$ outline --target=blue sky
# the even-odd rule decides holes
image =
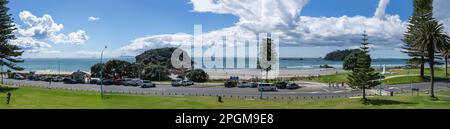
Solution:
[[[45,43],[52,47],[45,48],[31,47],[29,49],[40,49],[23,55],[27,58],[40,57],[92,57],[97,56],[102,47],[108,45],[108,53],[114,53],[120,49],[128,45],[133,44],[133,40],[146,37],[180,33],[193,34],[193,28],[195,24],[199,24],[203,25],[203,32],[207,32],[240,26],[236,24],[242,22],[240,14],[236,14],[230,11],[224,13],[219,10],[205,9],[207,10],[194,10],[194,4],[189,0],[104,0],[11,0],[9,6],[16,23],[22,29],[27,30],[26,25],[19,16],[21,12],[28,11],[34,16],[40,18],[45,14],[50,15],[56,24],[60,24],[65,27],[59,31],[55,32],[55,35],[62,34],[68,37],[71,33],[83,30],[88,38],[77,43],[70,43],[71,37],[63,41],[58,41],[51,38],[37,38],[32,36],[28,36],[41,43]],[[300,11],[302,12],[296,15],[312,18],[328,18],[332,17],[339,18],[343,16],[351,17],[362,16],[369,20],[373,16],[378,7],[380,0],[310,0]],[[308,39],[311,45],[292,45],[282,48],[281,56],[321,57],[331,50],[350,48],[357,43],[342,45],[337,44],[330,45],[326,45],[327,39],[346,38],[347,35],[326,37],[319,36],[325,40],[316,41]],[[412,11],[412,3],[408,0],[391,0],[386,9],[386,15],[398,15],[401,22],[406,22]],[[398,56],[398,50],[394,49],[385,50],[381,49],[375,49],[374,56],[377,57],[400,58],[406,56]],[[377,37],[373,37],[378,41],[387,42],[392,40]],[[89,21],[88,17],[95,17],[100,19],[95,21]],[[387,33],[383,31],[374,30],[373,34],[383,33]],[[399,44],[398,40],[393,40],[392,44]],[[304,41],[304,39],[299,39],[292,42],[297,42]],[[128,53],[122,52],[118,55],[129,55]],[[315,45],[314,42],[324,42],[319,45]],[[398,32],[392,32],[394,36],[398,36]],[[277,28],[273,29],[277,31],[284,31]],[[359,38],[356,34],[352,34],[353,37]],[[302,32],[296,32],[295,34],[302,34]],[[315,31],[311,27],[309,31]],[[203,5],[198,4],[199,7]]]

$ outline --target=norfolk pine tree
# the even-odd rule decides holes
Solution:
[[[6,5],[10,2],[7,0],[0,0],[0,55],[1,77],[1,82],[3,85],[3,67],[5,66],[11,69],[16,70],[22,70],[24,69],[16,65],[16,63],[20,63],[24,61],[20,59],[18,59],[23,53],[23,51],[19,47],[15,45],[9,44],[10,41],[16,39],[14,32],[16,29],[10,14],[8,13],[9,9]]]

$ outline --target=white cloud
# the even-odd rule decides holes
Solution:
[[[32,39],[34,38],[28,37],[20,37],[14,40],[11,40],[9,43],[13,45],[15,45],[19,47],[23,50],[27,52],[34,53],[36,53],[47,50],[47,49],[53,47],[50,44],[43,42]]]
[[[363,31],[367,31],[370,39],[373,44],[379,46],[391,46],[394,44],[400,44],[405,29],[406,23],[401,21],[398,15],[393,16],[389,15],[382,19],[374,17],[355,16],[353,17],[344,16],[340,17],[309,17],[305,16],[301,17],[300,25],[295,29],[295,32],[302,36],[301,38],[293,39],[292,43],[296,43],[301,42],[301,45],[312,46],[347,46],[358,45],[361,41],[361,35]]]
[[[56,23],[50,15],[46,14],[45,14],[41,17],[37,17],[30,12],[28,11],[24,11],[20,12],[19,17],[21,20],[26,26],[22,27],[23,26],[18,26],[18,30],[16,32],[17,36],[20,37],[31,37],[37,39],[46,40],[44,39],[49,39],[56,43],[80,44],[84,44],[87,39],[88,41],[88,37],[85,32],[86,31],[80,30],[77,32],[72,32],[67,35],[59,32],[65,27],[63,26],[65,25]]]
[[[178,33],[180,34],[161,35],[149,36],[138,38],[132,41],[130,45],[120,48],[121,53],[122,52],[130,52],[136,54],[152,48],[167,47],[177,47],[184,44],[189,44],[192,42],[193,36],[189,35],[190,34]]]
[[[323,17],[300,16],[301,10],[310,0],[285,0],[281,1],[257,0],[191,0],[194,12],[205,12],[221,14],[231,14],[239,17],[239,20],[234,26],[204,33],[203,40],[207,45],[213,42],[221,42],[224,35],[233,34],[240,37],[243,33],[257,33],[264,32],[277,33],[281,34],[280,41],[281,45],[286,46],[329,46],[350,47],[359,45],[361,41],[361,35],[365,29],[369,35],[374,47],[381,48],[388,46],[387,48],[396,49],[391,46],[400,46],[404,31],[406,26],[406,22],[402,21],[398,15],[389,15],[384,12],[390,0],[380,0],[379,4],[374,17],[359,16]],[[186,39],[178,39],[172,42],[173,38],[161,38],[164,37],[170,37],[180,35],[178,34],[172,35],[162,35],[146,36],[132,41],[131,45],[125,46],[121,50],[138,53],[142,51],[167,45],[180,44],[179,40],[188,41],[192,40],[193,35],[185,35],[181,37]]]
[[[435,18],[436,17],[442,24],[443,22],[446,32],[450,34],[450,1],[448,0],[434,0],[433,7],[434,5],[434,9],[433,13]]]
[[[20,12],[19,17],[24,24],[27,25],[27,29],[23,29],[19,28],[18,31],[19,36],[30,37],[41,38],[45,38],[50,35],[52,35],[57,32],[61,31],[64,27],[62,24],[59,24],[55,23],[51,16],[46,14],[44,15],[40,18],[35,16],[31,13],[28,11],[24,11]]]
[[[299,19],[299,15],[302,9],[310,0],[285,0],[281,1],[273,0],[191,0],[192,5],[193,4],[195,12],[207,12],[223,14],[231,14],[239,17],[239,21],[236,25],[243,28],[256,32],[267,32],[275,30],[287,30],[294,27]]]
[[[84,44],[85,41],[88,40],[89,37],[86,35],[85,31],[81,30],[78,30],[80,31],[69,33],[68,35],[62,34],[55,35],[49,38],[56,43],[69,43],[75,45],[79,45]]]
[[[90,16],[89,18],[88,16],[88,21],[97,21],[101,19],[98,17]]]
[[[384,16],[385,15],[385,11],[387,7],[388,3],[389,5],[390,0],[380,0],[380,1],[377,8],[375,12],[375,15],[374,16],[379,18]]]

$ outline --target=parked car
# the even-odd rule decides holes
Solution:
[[[301,88],[298,84],[294,83],[291,83],[287,85],[286,89],[293,90]]]
[[[143,81],[139,79],[133,79],[129,81],[128,80],[127,85],[132,86],[140,86],[140,83],[139,85],[140,81]]]
[[[231,76],[229,80],[225,81],[224,85],[226,88],[230,88],[237,87],[239,82],[239,77],[237,76]]]
[[[232,88],[237,86],[237,82],[235,81],[226,81],[224,84],[226,88]]]
[[[123,81],[123,85],[126,86],[130,86],[130,81],[133,79],[128,78],[124,78]]]
[[[50,77],[44,77],[40,79],[43,81],[48,82],[52,81],[52,78]]]
[[[258,83],[254,82],[251,83],[251,88],[257,88],[258,87]]]
[[[288,84],[289,83],[282,81],[284,82],[279,82],[275,83],[275,85],[277,88],[278,89],[286,89],[286,88]]]
[[[33,81],[40,81],[40,79],[41,77],[37,75],[33,75],[35,76],[30,76],[29,79]]]
[[[39,76],[39,81],[45,81],[49,78],[45,76],[41,76],[40,78]]]
[[[52,80],[54,82],[62,82],[64,78],[60,77],[53,77]]]
[[[194,85],[194,82],[190,80],[183,80],[182,84],[183,82],[183,86],[189,86]]]
[[[181,79],[174,79],[171,81],[171,85],[175,87],[179,86],[183,86],[183,80]]]
[[[64,84],[77,84],[76,80],[75,80],[68,78],[64,78],[63,81]]]
[[[100,79],[98,78],[91,78],[89,82],[91,84],[99,84],[100,83]]]
[[[140,80],[139,83],[140,83],[140,87],[143,88],[151,88],[156,87],[156,85],[150,81],[148,80]]]
[[[39,77],[35,75],[31,75],[33,76],[28,76],[28,80],[33,81],[39,80],[38,79]]]
[[[124,84],[124,80],[122,79],[116,79],[118,80],[114,80],[114,85],[123,85]]]
[[[265,83],[260,83],[262,84],[258,84],[258,90],[261,91],[277,91],[276,85],[275,87],[273,84]]]
[[[236,86],[239,88],[248,88],[252,87],[252,83],[246,82],[241,82]]]
[[[105,79],[103,80],[98,82],[98,85],[113,85],[114,83],[114,81],[110,79]]]
[[[14,77],[14,79],[20,80],[24,80],[25,78],[25,77],[19,74],[15,74]]]

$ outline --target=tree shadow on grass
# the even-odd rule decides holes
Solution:
[[[0,93],[5,93],[10,92],[16,90],[17,90],[17,88],[3,87],[0,86]]]
[[[380,106],[387,105],[393,105],[408,104],[415,104],[417,103],[405,102],[391,100],[377,99],[370,99],[368,100],[367,100],[363,103],[366,105]]]

